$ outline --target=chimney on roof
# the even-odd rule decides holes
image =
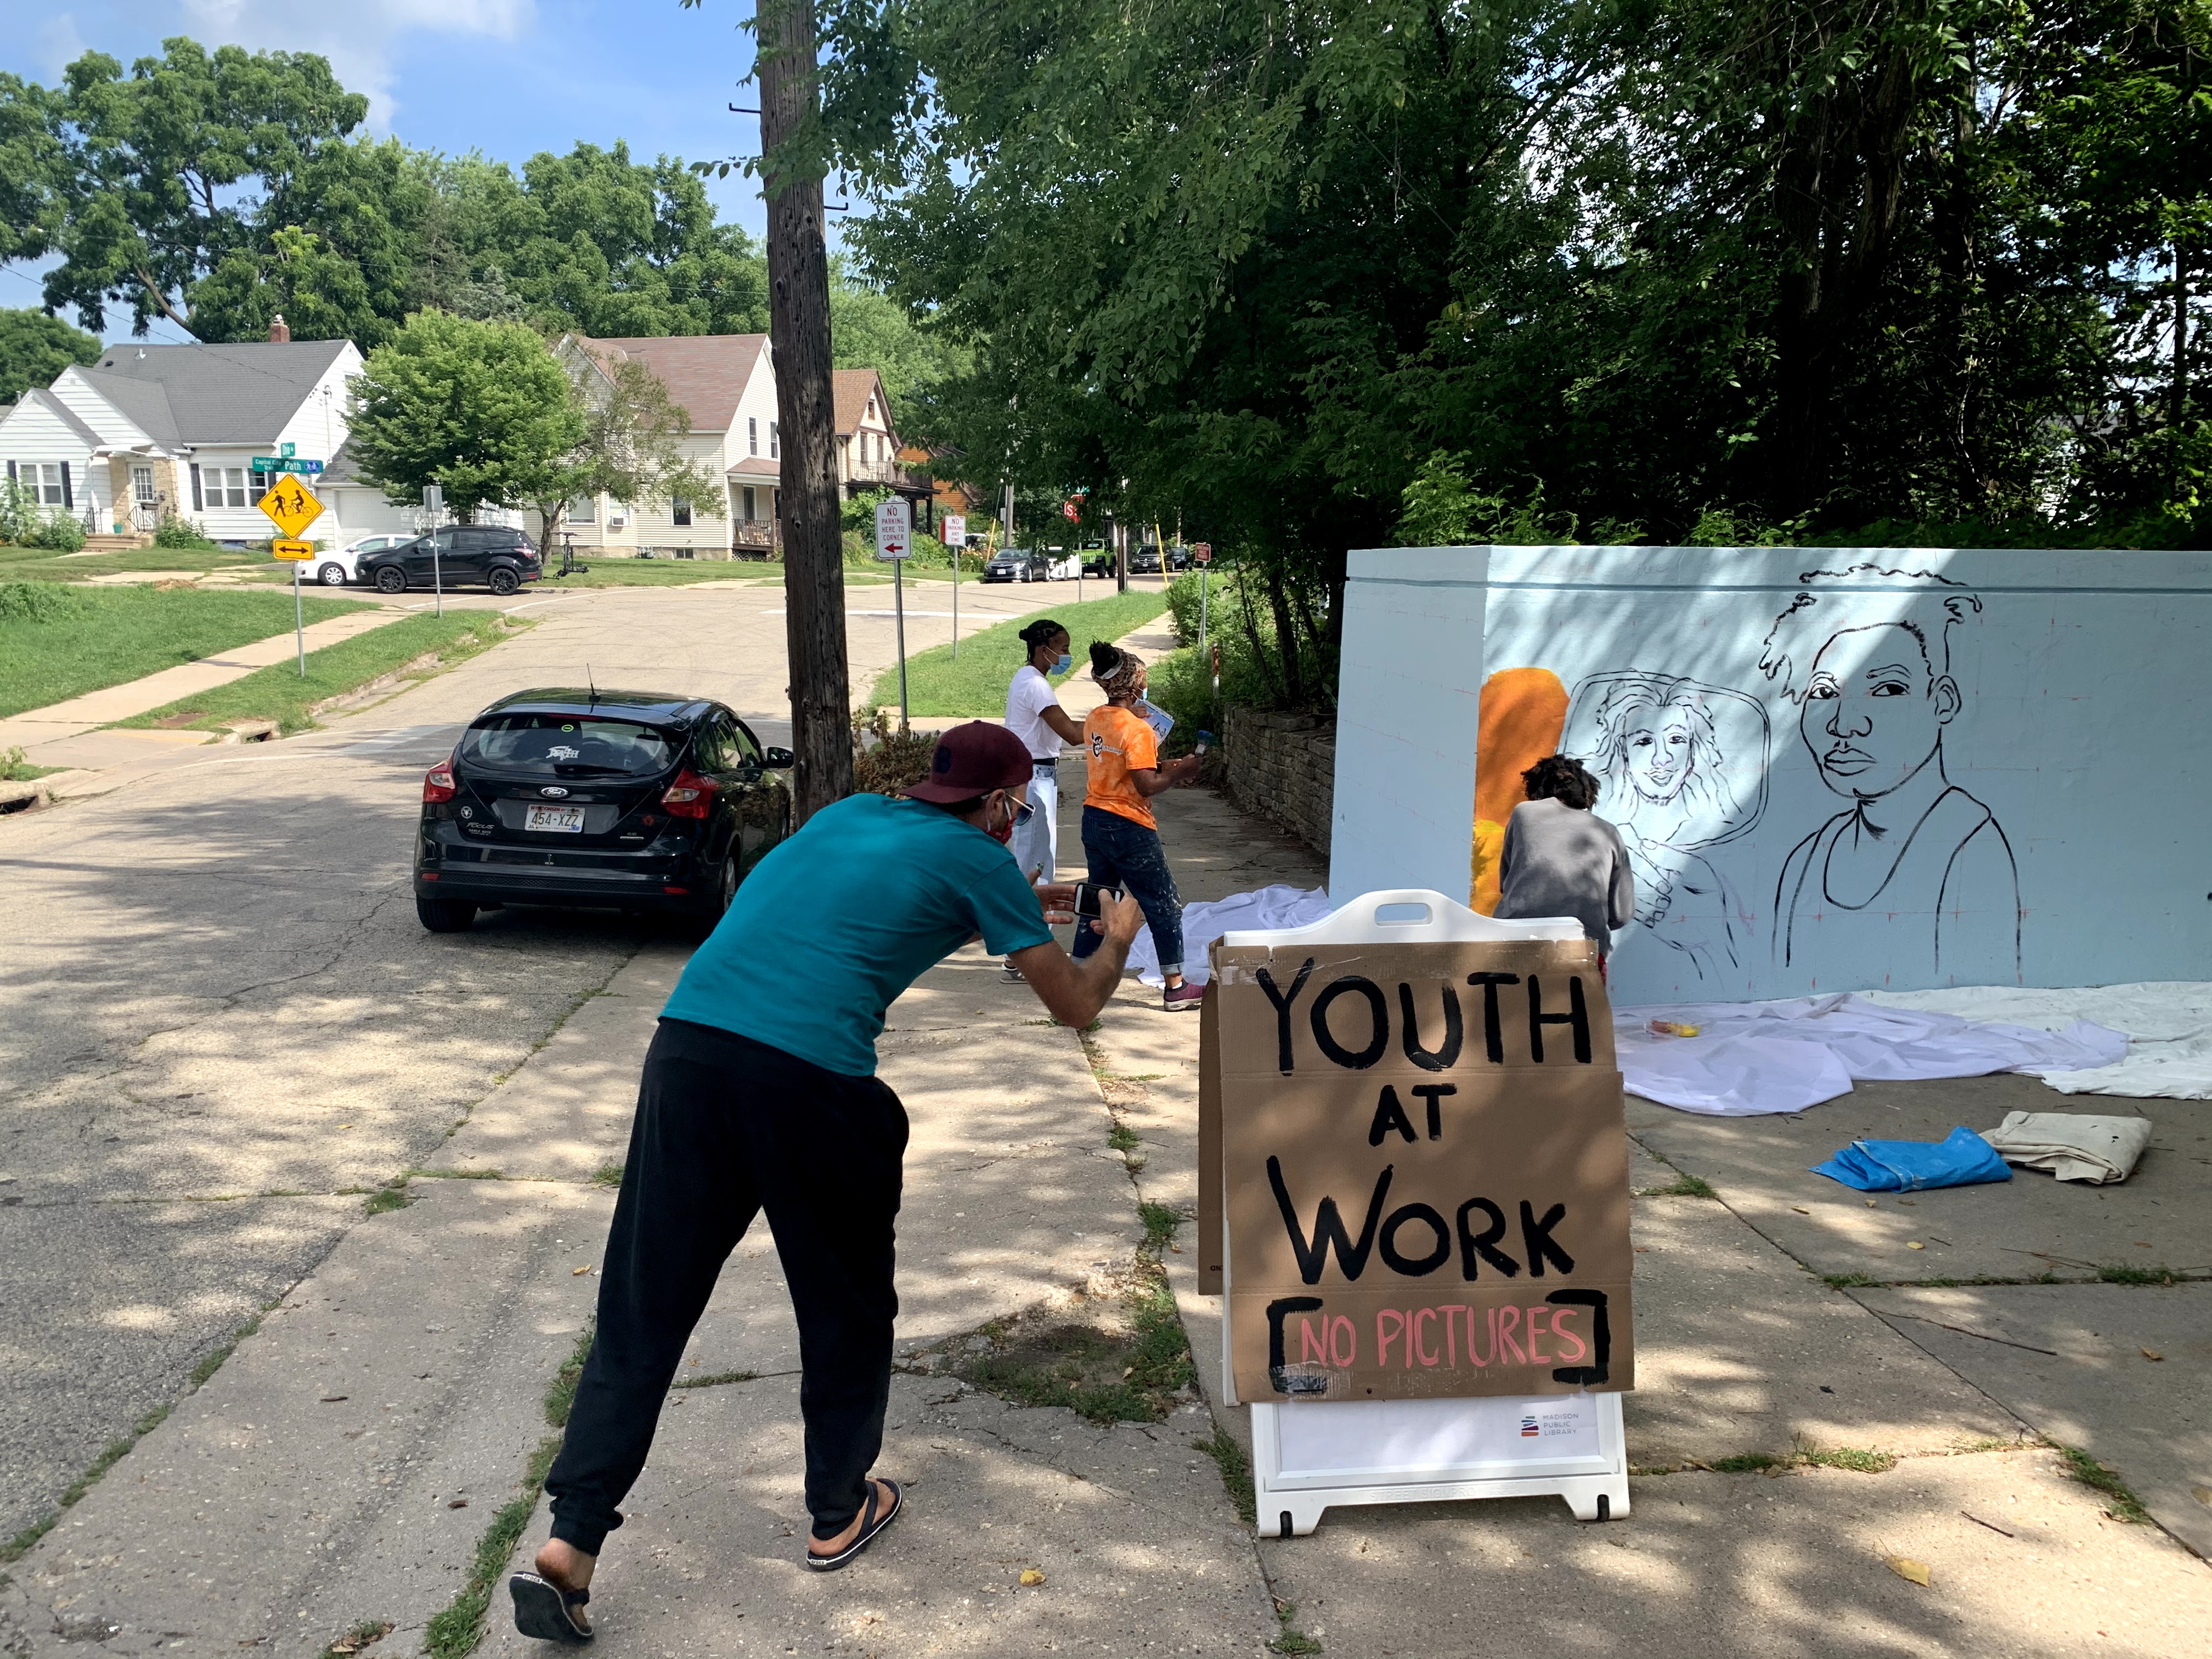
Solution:
[[[278,313],[273,318],[269,329],[268,338],[270,343],[289,343],[291,337],[290,331],[282,314]]]

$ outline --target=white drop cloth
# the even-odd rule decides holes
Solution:
[[[2166,981],[2074,989],[1972,988],[1909,993],[1868,993],[1866,1000],[1885,1006],[1929,1010],[2053,1030],[2081,1018],[2128,1035],[2125,1057],[2075,1071],[2047,1070],[2040,1073],[2045,1083],[2063,1093],[2212,1100],[2212,982]]]
[[[1974,1076],[2009,1070],[2033,1073],[2109,1066],[2125,1056],[2128,1039],[2119,1032],[2076,1018],[2060,1031],[1972,1021],[1948,1012],[1884,1006],[1847,993],[1763,1002],[1647,1006],[1616,1011],[1617,1046],[1627,1091],[1685,1110],[1724,1116],[1796,1111],[1848,1092],[1854,1079],[1904,1080]],[[1698,1025],[1696,1038],[1654,1038],[1644,1028],[1652,1017]]]
[[[2140,1158],[2153,1129],[2150,1121],[2143,1117],[2009,1111],[1997,1129],[1984,1132],[1984,1137],[2006,1162],[2051,1172],[2057,1180],[2105,1184],[2125,1180]]]
[[[1228,931],[1286,929],[1305,926],[1330,915],[1334,908],[1325,889],[1304,890],[1276,884],[1254,891],[1187,906],[1182,914],[1185,978],[1191,983],[1204,986],[1209,977],[1207,951],[1212,942]],[[1131,949],[1127,967],[1149,986],[1164,983],[1149,926],[1139,932]]]

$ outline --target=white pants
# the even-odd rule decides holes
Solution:
[[[1010,846],[1018,865],[1029,880],[1056,881],[1056,825],[1058,792],[1056,769],[1035,770],[1026,796],[1034,811],[1026,823],[1017,827]]]

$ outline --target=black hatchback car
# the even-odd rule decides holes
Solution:
[[[724,913],[744,875],[791,830],[791,795],[781,772],[793,763],[788,750],[764,746],[729,708],[708,700],[653,693],[571,689],[529,690],[502,699],[476,716],[450,757],[426,774],[413,875],[418,919],[433,933],[466,930],[477,910],[515,902],[681,913],[710,925]]]
[[[436,586],[484,586],[501,596],[514,593],[524,582],[542,580],[544,567],[538,550],[522,532],[507,527],[459,526],[441,527],[381,551],[365,556],[358,562],[356,580],[389,595]]]

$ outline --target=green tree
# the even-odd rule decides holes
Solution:
[[[724,482],[702,459],[686,453],[683,446],[691,429],[690,416],[646,365],[635,360],[608,361],[571,346],[576,356],[568,363],[569,401],[578,418],[579,436],[573,448],[552,459],[526,485],[526,497],[539,514],[548,545],[559,532],[571,500],[604,494],[629,503],[665,502],[679,498],[690,502],[695,513],[718,519],[726,515]]]
[[[837,368],[872,368],[881,374],[886,392],[901,418],[933,388],[971,368],[972,354],[915,323],[902,305],[859,276],[843,258],[831,258],[830,301],[833,362]]]
[[[34,310],[0,309],[0,401],[12,401],[30,387],[46,387],[64,369],[73,364],[88,365],[97,360],[102,349],[99,340],[58,319]]]
[[[586,420],[571,397],[568,376],[543,338],[525,325],[473,320],[423,310],[410,316],[392,341],[370,353],[349,386],[349,441],[365,477],[380,484],[395,504],[418,501],[424,484],[441,485],[448,507],[465,519],[483,505],[514,506],[538,498],[550,473],[579,447],[586,434]]]
[[[235,187],[252,180],[271,193],[280,191],[322,146],[337,143],[365,117],[368,100],[338,86],[325,59],[309,53],[255,52],[225,46],[210,53],[186,38],[166,40],[163,57],[137,59],[127,77],[117,59],[93,52],[69,64],[63,91],[38,99],[60,151],[62,221],[48,241],[64,258],[46,278],[49,306],[73,305],[87,327],[104,331],[110,304],[125,304],[142,330],[157,314],[199,337],[190,312],[189,289],[233,252],[253,244],[253,198]],[[15,104],[19,120],[31,114],[29,90],[0,87],[0,102]]]

